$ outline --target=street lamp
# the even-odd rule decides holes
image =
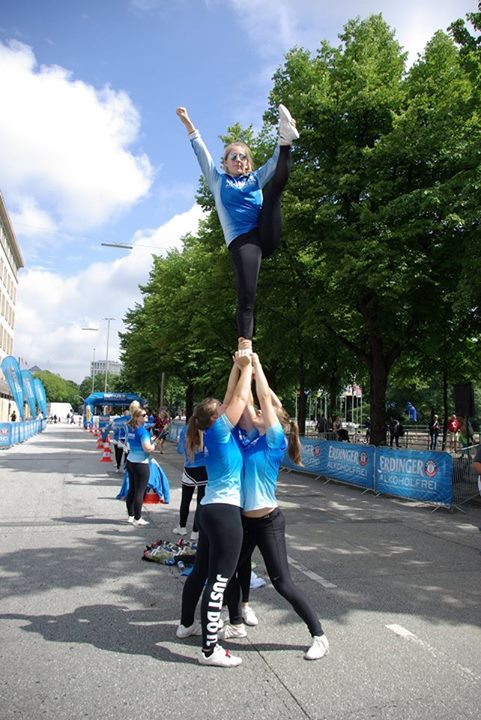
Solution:
[[[141,244],[137,243],[135,246],[131,244],[123,243],[106,243],[102,242],[100,246],[117,248],[130,250],[136,248],[143,248],[159,250],[160,249],[157,245]]]
[[[107,321],[107,338],[106,353],[105,376],[105,382],[104,393],[107,393],[108,381],[108,370],[109,348],[109,344],[110,326],[110,322],[117,318],[110,317],[108,318],[104,318],[105,321]]]

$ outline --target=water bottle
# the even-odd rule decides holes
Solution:
[[[177,563],[177,566],[179,570],[180,575],[185,569],[185,563],[181,560],[180,559]]]

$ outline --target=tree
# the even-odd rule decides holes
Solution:
[[[423,337],[441,333],[437,308],[450,296],[449,309],[459,297],[459,279],[470,235],[462,221],[465,213],[457,195],[461,183],[479,173],[479,159],[471,155],[476,143],[469,131],[474,119],[467,106],[473,88],[454,44],[444,33],[437,33],[416,65],[405,75],[404,57],[393,34],[379,15],[364,20],[352,20],[345,26],[339,49],[323,44],[315,59],[300,49],[289,53],[284,67],[277,72],[271,97],[272,107],[285,97],[301,128],[301,137],[296,145],[295,166],[289,188],[287,219],[290,237],[297,238],[297,255],[307,257],[305,283],[310,287],[319,320],[332,339],[364,364],[369,373],[372,439],[376,444],[385,441],[385,406],[387,383],[392,368],[404,353],[412,352]],[[475,201],[472,187],[468,193],[470,205]]]
[[[32,374],[37,377],[42,381],[45,390],[48,402],[67,402],[71,404],[73,408],[77,408],[81,402],[78,386],[73,381],[65,380],[59,375],[46,371],[40,371]]]

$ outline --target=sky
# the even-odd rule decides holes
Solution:
[[[294,45],[316,51],[323,39],[338,46],[338,36],[347,20],[381,12],[413,63],[435,31],[477,9],[477,0],[339,0],[335,3],[324,0],[81,0],[0,0],[0,187],[26,267],[20,271],[13,354],[29,367],[37,366],[79,383],[90,373],[90,361],[108,359],[119,360],[119,334],[126,311],[142,300],[139,286],[148,280],[153,254],[164,254],[172,247],[182,248],[181,237],[196,230],[202,214],[194,199],[200,174],[186,134],[175,113],[176,106],[185,105],[215,158],[221,158],[220,135],[234,122],[261,128],[274,72]],[[105,247],[101,243],[133,244],[133,250]]]

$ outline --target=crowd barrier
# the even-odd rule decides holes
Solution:
[[[25,441],[34,435],[45,430],[47,423],[47,419],[34,419],[36,420],[31,420],[15,422],[6,422],[0,423],[0,448],[6,448]]]
[[[286,453],[282,461],[282,468],[291,471],[302,472],[359,487],[367,491],[430,503],[437,507],[457,508],[478,494],[478,478],[472,467],[472,461],[478,446],[464,449],[459,457],[452,457],[450,453],[439,451],[401,449],[343,442],[327,439],[301,438],[301,451],[302,467],[293,463]],[[184,423],[176,420],[170,427],[169,440],[176,442]]]

